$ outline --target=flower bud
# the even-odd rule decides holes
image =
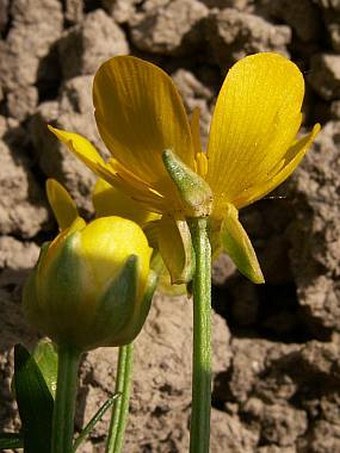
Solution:
[[[141,330],[149,310],[151,298],[156,284],[154,275],[150,270],[149,265],[152,251],[148,245],[147,239],[139,226],[130,220],[112,216],[97,219],[87,225],[83,219],[77,218],[70,227],[64,230],[51,242],[43,246],[37,265],[26,284],[24,290],[24,309],[30,321],[40,330],[58,344],[68,345],[83,351],[102,346],[120,346],[131,342]]]

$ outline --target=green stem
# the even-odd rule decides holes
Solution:
[[[52,442],[52,453],[71,453],[73,449],[74,419],[76,395],[77,395],[77,381],[78,371],[81,353],[78,351],[66,346],[60,346],[58,350],[58,368],[57,387],[53,413]]]
[[[194,315],[193,338],[193,364],[192,387],[192,407],[190,441],[190,453],[209,453],[210,435],[211,390],[211,248],[207,232],[207,219],[203,218],[198,219],[191,219],[189,223],[191,231],[193,246],[195,251],[196,263],[196,269],[193,281]]]
[[[114,404],[107,443],[106,449],[106,453],[118,453],[122,450],[127,420],[128,416],[130,392],[131,390],[132,365],[133,357],[133,345],[131,343],[125,346],[121,346],[119,349],[118,364],[116,385],[115,389],[115,393],[120,395]]]

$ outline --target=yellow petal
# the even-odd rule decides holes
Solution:
[[[142,226],[144,226],[148,221],[156,220],[160,216],[144,209],[142,204],[135,201],[125,194],[112,186],[102,179],[98,179],[93,191],[92,198],[97,217],[110,216],[114,215],[132,220]]]
[[[166,215],[157,223],[157,243],[159,251],[166,266],[170,274],[172,283],[177,284],[186,283],[191,281],[194,269],[194,258],[191,240],[191,236],[189,228],[186,222],[181,220],[177,221],[171,217]]]
[[[237,197],[243,191],[256,184],[262,183],[283,158],[289,148],[294,141],[301,122],[301,115],[300,111],[304,93],[304,83],[302,75],[297,66],[281,55],[269,52],[256,54],[242,59],[231,68],[226,77],[218,98],[212,121],[208,147],[208,154],[209,166],[207,177],[208,182],[217,196],[224,194],[229,201]]]
[[[47,126],[61,142],[68,146],[69,150],[81,160],[91,170],[98,176],[103,179],[108,183],[118,188],[134,199],[140,201],[153,210],[157,212],[163,212],[164,208],[164,204],[163,197],[158,193],[147,185],[147,183],[139,178],[113,158],[106,163],[95,148],[87,139],[76,133],[66,131]],[[169,206],[172,206],[170,198]],[[176,205],[176,201],[172,205]],[[177,198],[177,204],[179,203]]]
[[[84,162],[86,166],[98,176],[104,179],[111,184],[115,180],[114,175],[109,166],[105,162],[91,142],[81,135],[76,133],[58,129],[48,125],[49,130],[63,143],[65,144],[74,155]]]
[[[48,179],[46,183],[46,189],[47,197],[61,231],[71,226],[71,225],[79,216],[77,208],[75,203],[65,188],[54,179]]]
[[[276,172],[271,175],[268,175],[268,179],[264,182],[258,185],[251,187],[234,200],[233,203],[239,209],[254,202],[268,194],[277,187],[290,176],[299,164],[311,145],[311,144],[320,130],[320,125],[316,124],[313,129],[312,132],[302,138],[290,147],[283,160],[279,164]]]
[[[227,211],[221,227],[221,239],[223,247],[235,264],[239,271],[252,281],[255,283],[264,283],[264,278],[254,250],[250,240],[247,234],[238,219],[238,211],[233,205],[229,204],[227,207]]]
[[[162,159],[162,152],[166,149],[172,149],[189,167],[194,168],[194,154],[190,127],[182,101],[170,77],[163,71],[152,64],[131,56],[119,56],[111,59],[102,65],[95,76],[93,92],[96,118],[99,131],[104,142],[114,157],[128,170],[161,194],[166,194],[168,199],[179,197],[175,187],[165,171]]]
[[[116,187],[133,199],[143,203],[149,210],[162,213],[164,210],[164,197],[158,192],[150,187],[146,182],[139,178],[121,164],[114,158],[110,158],[108,162],[108,166],[111,172],[114,176],[112,180],[115,187]],[[168,205],[174,209],[176,202],[174,202],[172,207],[171,200],[167,200]]]
[[[48,129],[62,142],[68,146],[80,159],[85,159],[90,162],[94,164],[105,164],[103,159],[93,145],[87,139],[76,133],[63,130],[48,125]]]

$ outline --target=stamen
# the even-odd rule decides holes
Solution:
[[[202,152],[202,147],[201,143],[200,130],[199,123],[200,115],[200,111],[199,107],[195,107],[192,113],[190,124],[191,128],[193,143],[195,152],[198,153]]]

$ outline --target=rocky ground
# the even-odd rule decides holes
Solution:
[[[214,266],[214,379],[211,451],[245,453],[324,453],[340,451],[340,156],[340,0],[141,0],[0,0],[0,292],[1,306],[0,329],[0,429],[19,429],[18,421],[10,390],[12,371],[12,346],[18,342],[31,346],[38,336],[27,325],[21,314],[20,295],[23,281],[36,260],[41,243],[55,234],[56,228],[44,194],[44,180],[52,176],[65,184],[86,216],[92,215],[89,194],[95,178],[59,144],[46,129],[47,122],[85,134],[104,152],[93,121],[91,94],[92,77],[101,62],[114,55],[131,53],[157,63],[172,75],[184,97],[189,112],[198,105],[202,112],[202,137],[206,137],[212,109],[225,72],[238,59],[250,53],[272,50],[288,55],[300,66],[306,78],[305,127],[321,121],[323,128],[312,149],[294,176],[270,197],[242,211],[242,218],[257,250],[267,282],[265,286],[255,286],[238,274],[227,256],[221,256]],[[134,389],[125,452],[186,452],[188,445],[188,421],[190,406],[191,301],[179,297],[172,299],[159,295],[155,299],[149,319],[137,342]],[[77,427],[90,417],[112,390],[116,350],[100,349],[87,355],[82,364]],[[102,452],[108,418],[103,419],[81,452]]]

